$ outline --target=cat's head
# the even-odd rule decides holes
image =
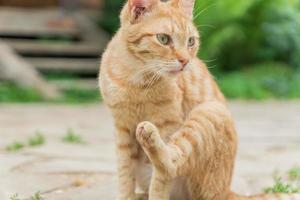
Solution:
[[[126,40],[129,51],[138,59],[145,63],[144,70],[145,72],[150,71],[164,75],[176,74],[188,67],[193,59],[196,57],[199,45],[199,35],[197,30],[193,23],[193,14],[194,0],[129,0],[125,7],[123,9],[121,16],[121,29]]]

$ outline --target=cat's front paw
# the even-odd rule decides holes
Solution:
[[[149,122],[143,122],[139,124],[136,131],[136,137],[141,146],[147,149],[149,149],[157,147],[160,145],[161,139],[157,128],[156,127],[156,126]]]

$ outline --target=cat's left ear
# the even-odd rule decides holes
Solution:
[[[178,6],[182,8],[185,13],[190,17],[192,18],[193,17],[193,13],[195,2],[195,0],[174,0],[174,2],[172,3],[174,3]]]
[[[132,22],[138,22],[142,17],[153,9],[157,4],[159,0],[128,0],[129,10],[132,17]]]

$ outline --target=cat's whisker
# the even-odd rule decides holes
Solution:
[[[212,69],[218,66],[216,65],[212,65],[214,66],[207,66],[208,69]]]
[[[145,94],[147,97],[150,88],[161,76],[160,72],[164,69],[161,68],[159,69],[158,70],[155,74],[154,74],[149,82],[146,87],[145,92],[146,90]]]
[[[213,25],[207,24],[201,24],[196,26],[197,28],[202,27],[204,27],[215,28],[213,29],[217,28]]]
[[[217,61],[217,59],[206,60],[200,59],[204,62],[207,63]]]
[[[153,73],[154,70],[152,70],[158,67],[155,65],[146,65],[145,68],[144,68],[140,70],[136,73],[134,74],[132,78],[134,82],[138,83],[141,82],[142,79],[147,75],[151,73]]]
[[[196,20],[199,16],[210,8],[217,5],[217,3],[213,3],[215,4],[212,4],[203,9],[199,12],[193,17],[193,20]]]

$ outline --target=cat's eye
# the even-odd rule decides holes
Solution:
[[[165,34],[157,34],[156,36],[158,41],[162,44],[165,45],[167,45],[171,43],[171,37],[169,35]]]
[[[193,47],[195,45],[196,41],[195,37],[190,37],[188,40],[188,45],[189,47]]]

